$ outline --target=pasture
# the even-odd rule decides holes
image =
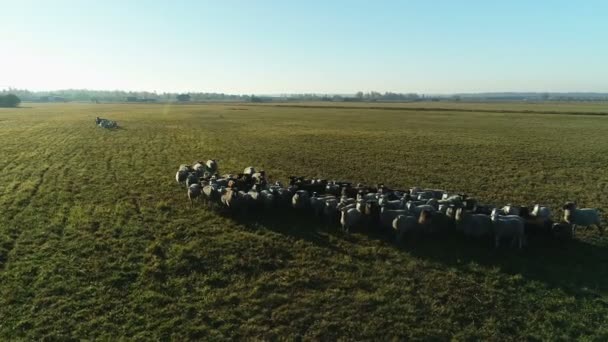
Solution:
[[[608,339],[608,239],[594,231],[578,231],[576,239],[568,242],[532,238],[526,250],[494,249],[491,243],[463,240],[415,241],[398,247],[385,235],[355,233],[346,236],[309,218],[288,215],[240,217],[221,216],[199,205],[191,209],[184,190],[174,182],[177,165],[210,158],[218,159],[221,173],[238,172],[248,165],[264,168],[272,178],[284,180],[291,175],[317,176],[399,187],[420,186],[465,192],[488,204],[546,204],[558,215],[565,200],[576,200],[581,206],[603,208],[608,214],[608,116],[524,113],[519,110],[607,113],[605,104],[471,104],[427,104],[436,110],[366,108],[358,103],[338,108],[235,104],[169,105],[23,104],[24,108],[0,110],[0,333],[1,339],[204,339],[229,339],[295,337],[310,339],[422,339],[549,340],[578,338],[602,340]],[[120,128],[111,131],[95,127],[96,115],[118,121]],[[486,108],[511,111],[507,113],[474,111]],[[453,111],[449,108],[472,108],[471,112]],[[372,104],[373,108],[406,104]]]

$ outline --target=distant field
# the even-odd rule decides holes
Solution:
[[[218,158],[221,172],[237,172],[250,165],[262,167],[273,177],[284,180],[289,175],[319,176],[401,187],[414,185],[466,192],[490,204],[547,204],[558,215],[562,202],[576,199],[581,206],[608,208],[608,116],[364,109],[368,106],[416,107],[428,104],[348,104],[349,108],[334,108],[233,104],[183,105],[72,104],[50,105],[25,104],[19,109],[0,109],[0,338],[5,339],[177,339],[269,339],[287,336],[314,339],[427,339],[532,340],[608,339],[608,239],[589,230],[570,243],[532,239],[526,251],[494,250],[489,241],[417,241],[398,247],[383,235],[355,233],[347,237],[306,217],[258,217],[245,220],[223,217],[201,207],[189,209],[184,190],[174,183],[177,165],[207,158]],[[428,103],[430,107],[482,110],[608,112],[605,103],[496,104]],[[113,132],[94,127],[96,115],[117,120],[122,128]]]
[[[443,109],[459,111],[481,111],[536,112],[579,113],[599,113],[608,114],[608,102],[465,102],[444,102],[439,102],[335,102],[315,102],[293,103],[277,103],[259,104],[263,106],[299,106],[344,107],[371,108],[375,107],[391,109],[399,108],[416,109]]]

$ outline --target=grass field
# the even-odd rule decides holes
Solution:
[[[26,105],[19,109],[0,109],[0,339],[235,339],[301,337],[308,339],[430,339],[535,340],[608,340],[608,241],[594,231],[582,232],[571,242],[531,239],[527,250],[493,249],[490,241],[419,241],[398,247],[383,235],[355,233],[347,237],[308,218],[282,215],[232,219],[199,207],[190,210],[184,189],[174,184],[177,165],[210,158],[218,159],[222,172],[237,172],[250,165],[262,167],[274,178],[284,179],[290,175],[320,176],[402,187],[414,185],[466,192],[492,204],[542,202],[556,212],[565,200],[577,200],[581,206],[608,208],[608,116],[365,109],[355,105],[345,108],[309,108],[226,104],[188,105]],[[604,104],[549,104],[537,110],[607,112]],[[96,115],[117,120],[122,128],[112,131],[94,127]],[[529,110],[517,105],[492,104],[494,109]],[[454,108],[468,108],[463,104],[453,104]]]

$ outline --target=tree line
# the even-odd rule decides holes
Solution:
[[[13,94],[0,94],[0,107],[16,107],[21,103],[21,99],[17,96]]]
[[[608,94],[604,93],[485,93],[442,95],[428,95],[413,93],[380,92],[374,91],[363,92],[359,91],[353,94],[319,94],[311,93],[271,95],[240,95],[220,93],[205,93],[201,92],[173,93],[165,92],[161,93],[144,91],[100,90],[72,89],[53,91],[33,91],[11,88],[0,92],[1,97],[11,94],[23,101],[32,102],[92,102],[96,103],[109,102],[256,102],[304,102],[308,101],[327,102],[407,102],[426,101],[608,101]]]

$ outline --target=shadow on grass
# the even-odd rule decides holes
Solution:
[[[474,263],[489,268],[496,267],[503,273],[521,276],[528,280],[541,282],[552,288],[559,288],[573,296],[589,298],[600,298],[608,292],[608,247],[596,245],[576,239],[564,241],[549,237],[537,236],[529,236],[528,246],[522,251],[509,247],[507,242],[496,250],[491,239],[479,240],[470,240],[458,235],[443,238],[423,237],[397,246],[390,233],[372,232],[368,229],[358,231],[373,239],[383,241],[416,257],[436,262],[460,270],[464,273],[471,272],[470,264]],[[324,224],[315,218],[289,209],[286,213],[270,215],[262,213],[258,215],[224,215],[251,230],[264,229],[307,241],[319,247],[327,248],[335,252],[347,254],[346,250],[338,246],[331,240],[331,236],[356,243],[356,238],[340,232],[337,225]]]
[[[608,292],[608,248],[588,243],[577,239],[566,241],[562,241],[549,237],[533,236],[528,239],[528,246],[522,251],[508,247],[507,243],[496,250],[491,240],[467,240],[461,237],[453,237],[448,239],[436,240],[425,239],[415,242],[408,242],[399,247],[407,250],[414,256],[434,261],[470,273],[470,264],[474,263],[487,267],[498,267],[501,272],[514,275],[519,274],[527,280],[538,281],[543,283],[550,287],[559,288],[568,293],[577,297],[600,298]]]
[[[235,215],[228,213],[220,213],[224,216],[229,218],[250,230],[266,229],[278,233],[309,242],[321,248],[326,248],[339,253],[348,253],[330,240],[330,235],[339,235],[339,231],[336,225],[324,224],[321,221],[305,213],[289,209],[272,215],[262,212],[255,215],[250,214],[239,214]]]

